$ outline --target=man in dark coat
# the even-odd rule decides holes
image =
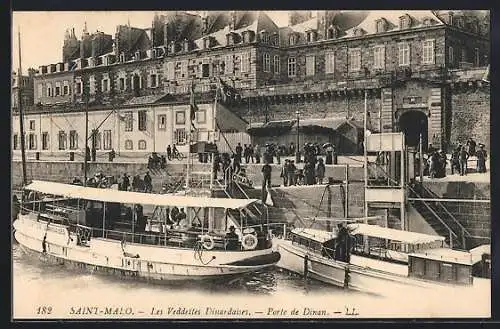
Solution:
[[[241,163],[242,157],[243,148],[242,147],[240,143],[238,143],[235,149],[235,158],[237,157],[239,161],[237,162]]]
[[[459,153],[461,148],[460,144],[458,147],[454,149],[451,155],[451,174],[454,174],[455,172],[460,173],[460,172]]]
[[[145,192],[148,193],[152,192],[152,179],[148,172],[147,171],[144,177]]]
[[[226,242],[225,246],[226,250],[237,250],[238,246],[238,236],[235,232],[235,228],[234,226],[230,226],[229,231],[226,235],[225,238],[225,242]]]
[[[128,191],[129,185],[130,187],[130,181],[126,173],[124,173],[122,179],[120,186],[120,190],[124,191]]]
[[[485,173],[486,171],[486,165],[487,153],[484,149],[484,144],[479,144],[479,149],[476,153],[477,159],[477,172],[480,173]]]
[[[167,158],[170,162],[172,159],[172,150],[170,145],[168,145],[166,150],[167,154]]]
[[[281,173],[280,176],[283,180],[283,186],[288,186],[288,178],[289,160],[287,159],[285,159],[285,161],[281,169]]]
[[[471,138],[469,138],[466,144],[468,148],[467,153],[468,153],[470,157],[470,155],[475,155],[476,151],[476,142]]]
[[[271,176],[272,168],[267,161],[262,168],[263,180],[263,184],[262,182],[263,190],[265,187],[267,183],[268,188],[269,187],[271,187]]]
[[[459,153],[460,172],[460,174],[461,176],[466,175],[467,171],[467,162],[469,155],[465,149],[465,147],[462,147]]]

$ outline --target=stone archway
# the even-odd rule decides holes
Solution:
[[[426,112],[416,109],[406,110],[398,115],[398,129],[405,134],[405,140],[407,146],[417,148],[419,143],[420,135],[422,135],[423,152],[426,152],[428,147],[428,117]]]

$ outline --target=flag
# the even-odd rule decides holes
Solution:
[[[266,197],[265,204],[269,206],[274,206],[274,201],[273,203],[272,197],[270,192],[269,187],[266,187],[266,192],[267,196]]]
[[[191,93],[190,98],[190,118],[193,129],[195,129],[194,122],[196,115],[197,110],[198,112],[198,108],[195,101],[194,86],[194,82],[192,82],[190,92]]]
[[[239,93],[232,87],[228,85],[219,77],[219,93],[221,96],[221,100],[224,104],[228,100],[235,97],[237,95],[239,95]]]

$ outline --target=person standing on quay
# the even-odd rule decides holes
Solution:
[[[485,164],[487,157],[487,153],[484,149],[484,144],[479,144],[479,149],[476,153],[477,159],[477,172],[480,173],[485,173],[486,171],[486,164]]]
[[[289,164],[289,160],[287,159],[285,159],[285,161],[282,167],[280,176],[283,180],[283,185],[284,187],[288,186],[288,176]]]
[[[152,191],[152,179],[148,172],[147,171],[144,177],[145,192],[147,193],[151,193]]]
[[[460,170],[460,174],[461,176],[466,175],[467,171],[467,162],[469,155],[465,149],[465,147],[462,147],[459,153]]]
[[[318,163],[316,167],[316,172],[317,184],[323,184],[323,181],[325,174],[326,169],[322,158],[319,158]]]

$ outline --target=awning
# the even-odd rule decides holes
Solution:
[[[296,121],[294,120],[283,120],[279,121],[270,121],[266,123],[262,123],[252,124],[247,130],[248,133],[252,135],[266,135],[264,136],[274,135],[274,136],[283,134],[291,130]]]
[[[404,243],[415,244],[419,244],[428,243],[436,241],[444,241],[446,237],[439,236],[400,230],[382,227],[377,225],[361,224],[349,224],[348,227],[353,230],[352,234],[356,235],[357,234],[384,239],[387,239]]]
[[[124,105],[142,105],[153,104],[159,101],[168,95],[169,94],[163,94],[161,95],[151,95],[134,97],[131,99],[125,102]]]
[[[306,228],[296,228],[292,230],[292,234],[293,233],[308,239],[322,243],[333,239],[337,236],[332,232],[330,232],[322,230]]]
[[[257,199],[236,199],[197,197],[146,193],[122,191],[107,189],[87,187],[82,186],[35,180],[25,188],[29,190],[40,192],[45,194],[49,194],[71,198],[108,202],[165,206],[174,207],[214,208],[235,209],[240,209],[256,202],[261,202]]]

